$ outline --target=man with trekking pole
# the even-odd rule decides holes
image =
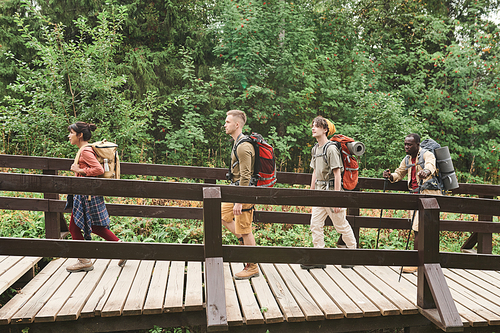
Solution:
[[[407,136],[404,141],[405,151],[407,155],[402,161],[399,167],[392,173],[388,169],[383,172],[383,177],[388,179],[392,182],[397,182],[403,179],[407,174],[408,178],[408,187],[411,193],[422,194],[441,195],[441,189],[437,188],[436,175],[437,172],[435,155],[431,151],[423,150],[420,146],[420,135],[412,133]],[[418,211],[413,216],[412,230],[415,232],[414,243],[414,249],[418,251]],[[412,273],[416,271],[418,267],[404,267],[403,273]]]

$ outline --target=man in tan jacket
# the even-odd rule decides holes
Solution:
[[[424,163],[420,164],[422,149],[420,146],[420,135],[412,133],[405,138],[404,143],[405,151],[407,155],[402,161],[397,169],[392,174],[389,169],[388,169],[383,172],[383,177],[388,179],[392,182],[397,182],[401,180],[407,175],[408,177],[408,187],[410,192],[415,193],[437,195],[441,195],[441,191],[438,189],[432,189],[426,188],[425,184],[432,181],[437,172],[436,163],[436,159],[433,153],[429,151],[423,151],[423,159]],[[415,232],[414,245],[414,249],[418,250],[418,211],[415,215],[412,227]],[[405,267],[403,270],[404,273],[411,273],[416,271],[418,267]]]
[[[246,136],[242,134],[242,130],[246,122],[246,116],[244,112],[239,110],[232,110],[227,112],[227,116],[225,122],[225,132],[234,139],[234,143],[231,155],[231,185],[240,186],[250,186],[250,181],[253,175],[255,160],[255,149],[251,143],[246,141],[241,142]],[[252,231],[252,224],[254,208],[252,204],[231,203],[223,202],[221,210],[222,218],[222,224],[239,239],[241,245],[246,245],[255,246],[256,244]],[[235,279],[249,279],[253,277],[259,276],[259,272],[258,265],[254,263],[247,263],[243,271],[239,272],[234,275]]]

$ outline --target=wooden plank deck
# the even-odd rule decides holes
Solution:
[[[0,295],[26,274],[34,269],[34,266],[42,259],[41,257],[9,256],[0,256]],[[34,271],[33,274],[34,277]]]
[[[0,309],[0,332],[9,325],[46,323],[77,320],[81,323],[88,318],[118,318],[165,314],[170,312],[187,314],[205,311],[204,263],[200,262],[129,260],[124,268],[117,267],[118,260],[96,259],[94,270],[88,272],[68,273],[65,267],[75,259],[58,258],[52,261],[14,297]],[[419,315],[416,303],[416,274],[404,274],[398,283],[399,267],[357,266],[352,269],[344,269],[339,266],[328,265],[325,269],[302,270],[298,264],[260,264],[260,276],[247,281],[234,280],[233,275],[244,267],[239,263],[224,263],[225,286],[228,323],[230,327],[288,323],[300,323],[351,319],[411,316]],[[445,276],[465,327],[480,327],[500,325],[500,272],[444,269]],[[0,270],[6,258],[1,257]]]

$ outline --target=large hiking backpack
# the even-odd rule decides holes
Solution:
[[[234,145],[233,150],[236,160],[229,168],[228,179],[232,181],[233,176],[230,170],[239,163],[239,159],[237,155],[237,147],[244,142],[249,142],[254,146],[255,154],[255,159],[253,175],[250,181],[250,186],[267,187],[273,187],[277,180],[276,173],[275,155],[273,147],[265,141],[261,135],[257,133],[252,133],[251,135],[245,136]]]
[[[425,139],[420,144],[421,150],[418,161],[415,163],[422,167],[422,170],[425,166],[424,153],[429,150],[436,158],[436,172],[430,180],[420,185],[416,190],[419,192],[426,189],[431,190],[449,191],[458,188],[458,183],[452,162],[448,147],[441,147],[439,143],[432,139]],[[406,170],[416,165],[411,163],[409,154],[405,158]]]
[[[328,166],[327,151],[328,147],[333,144],[336,146],[340,153],[344,169],[342,173],[342,188],[346,190],[353,190],[357,186],[358,182],[358,173],[359,167],[358,162],[356,158],[350,151],[347,146],[347,143],[351,142],[355,142],[355,140],[351,138],[344,135],[339,134],[333,136],[323,147],[323,152],[317,156],[316,152],[317,144],[313,147],[313,154],[317,157],[322,156]]]
[[[95,153],[98,161],[102,166],[104,170],[104,174],[97,177],[102,178],[120,179],[120,163],[117,150],[118,146],[117,144],[108,141],[106,139],[94,143],[86,145],[91,147]],[[75,163],[79,163],[78,162],[80,155],[80,150],[75,158]]]

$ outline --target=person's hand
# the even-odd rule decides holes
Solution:
[[[342,208],[336,207],[334,207],[333,210],[334,213],[340,213],[342,210]]]
[[[242,213],[242,204],[240,203],[235,203],[233,209],[233,215],[236,216],[241,215]]]
[[[430,170],[422,169],[424,170],[419,171],[418,176],[419,178],[424,179],[428,177],[431,173]]]
[[[76,173],[81,173],[81,169],[80,169],[78,164],[74,163],[71,166],[70,170]]]
[[[387,169],[383,171],[383,178],[386,178],[391,179],[392,177],[390,170],[391,169]]]

